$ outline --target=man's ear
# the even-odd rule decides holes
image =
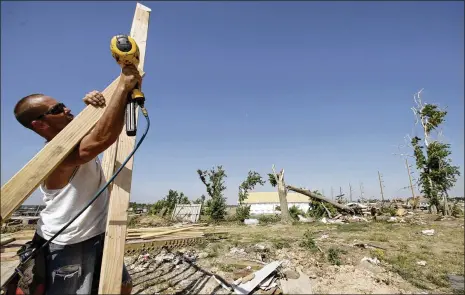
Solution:
[[[35,120],[31,122],[31,126],[33,130],[42,130],[46,128],[47,127],[49,127],[47,126],[49,125],[44,122],[40,120]]]

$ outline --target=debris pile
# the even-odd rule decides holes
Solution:
[[[197,264],[200,255],[193,250],[172,252],[166,249],[153,253],[146,253],[132,257],[125,257],[125,262],[133,279],[133,292],[140,294],[166,293],[213,294],[236,294],[240,295],[255,294],[289,294],[309,294],[309,279],[299,268],[297,272],[290,269],[280,270],[284,266],[289,264],[284,261],[275,261],[256,267],[247,266],[233,271],[233,279],[225,279],[222,272],[216,269],[206,270]],[[244,249],[231,248],[235,255],[245,253]],[[267,246],[258,244],[254,246],[265,251]]]

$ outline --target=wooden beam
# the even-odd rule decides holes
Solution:
[[[34,191],[70,153],[73,149],[80,141],[95,125],[103,113],[106,108],[97,108],[89,105],[39,152],[18,172],[6,183],[1,187],[1,211],[0,219],[1,223],[5,222],[11,215]],[[119,78],[118,76],[102,93],[108,103],[110,101],[118,83]],[[108,58],[112,58],[110,54]]]
[[[116,177],[111,190],[104,249],[103,253],[101,271],[99,289],[99,294],[120,294],[121,290],[122,272],[125,244],[127,225],[127,210],[129,205],[131,185],[132,180],[133,157],[128,162],[119,175]],[[140,58],[139,71],[143,72],[145,57],[148,28],[151,9],[138,3],[135,12],[130,34],[135,40],[139,47],[140,53]],[[135,137],[128,137],[124,130],[117,140],[116,155],[116,161],[113,170],[118,169],[135,146]],[[109,172],[112,169],[110,161],[107,167]],[[111,162],[112,155],[107,157]],[[111,149],[111,153],[115,152]]]
[[[148,239],[153,238],[158,236],[167,235],[174,233],[177,233],[183,231],[187,231],[193,229],[193,227],[187,227],[183,228],[171,230],[161,232],[153,233],[147,233],[141,236],[142,239]]]

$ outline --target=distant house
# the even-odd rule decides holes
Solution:
[[[258,215],[263,214],[273,214],[280,213],[280,211],[276,210],[276,207],[280,206],[278,192],[250,192],[247,198],[244,202],[245,204],[250,205],[250,214],[254,214]],[[287,197],[288,209],[294,205],[305,212],[307,212],[310,206],[310,202],[309,197],[302,194],[288,192]]]

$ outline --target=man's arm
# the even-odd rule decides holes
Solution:
[[[84,137],[76,148],[60,165],[62,167],[67,167],[81,165],[93,159],[112,145],[118,138],[124,126],[124,119],[127,102],[127,97],[130,92],[135,87],[136,83],[142,81],[136,66],[126,66],[123,69],[116,89],[113,94],[111,99],[102,116],[96,124],[92,131]]]

